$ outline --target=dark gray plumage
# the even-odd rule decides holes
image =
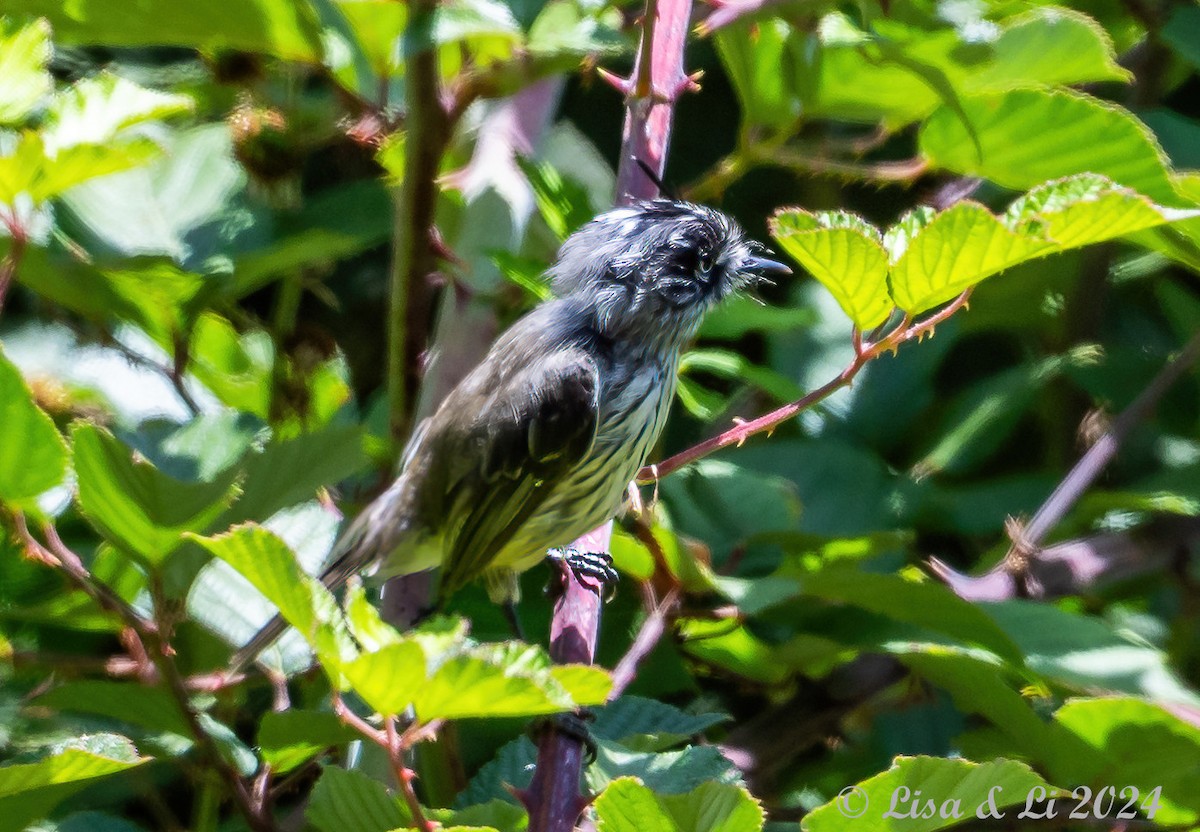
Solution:
[[[564,243],[550,272],[556,297],[539,305],[503,333],[484,359],[418,428],[406,450],[396,482],[360,514],[335,547],[336,559],[322,578],[331,588],[372,567],[380,578],[440,568],[438,602],[470,581],[484,576],[494,600],[514,597],[516,575],[537,563],[551,546],[564,546],[612,517],[663,428],[674,393],[680,351],[695,334],[706,311],[737,289],[788,268],[759,256],[764,247],[748,239],[731,219],[712,208],[658,199],[610,211],[587,223]],[[250,661],[279,635],[284,625],[276,620],[235,656],[235,667]]]

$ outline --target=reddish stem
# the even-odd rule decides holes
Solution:
[[[589,801],[580,795],[580,783],[585,753],[584,744],[576,737],[554,729],[543,732],[539,745],[536,770],[530,786],[519,795],[529,811],[529,832],[570,832]],[[603,587],[582,581],[559,560],[561,567],[561,595],[556,599],[551,627],[550,656],[557,663],[593,663],[597,643]],[[577,540],[574,546],[582,551],[599,552],[608,550],[612,524],[607,524]]]
[[[855,333],[855,358],[838,376],[796,401],[749,421],[740,422],[728,430],[672,456],[660,463],[647,466],[639,471],[637,481],[641,484],[648,484],[729,445],[740,445],[753,435],[772,431],[781,424],[806,409],[820,402],[836,391],[850,384],[861,369],[872,360],[887,352],[893,352],[904,342],[932,334],[936,326],[968,304],[971,291],[970,288],[940,311],[918,323],[910,325],[907,318],[893,331],[872,344],[862,343],[860,334]]]

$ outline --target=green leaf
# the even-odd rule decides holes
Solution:
[[[667,703],[641,697],[625,695],[597,710],[592,730],[595,736],[617,742],[633,751],[661,751],[679,744],[707,730],[730,719],[729,715],[718,713],[689,714]]]
[[[525,158],[518,158],[518,164],[528,180],[534,194],[540,214],[551,230],[560,240],[564,239],[592,218],[594,212],[587,189],[580,183],[564,175],[549,163]]]
[[[1200,705],[1200,697],[1185,687],[1169,664],[1165,654],[1153,646],[1118,635],[1102,621],[1092,616],[1073,614],[1048,604],[1023,601],[982,604],[980,610],[996,622],[1018,646],[1029,668],[1047,678],[1083,691],[1103,690],[1143,695],[1156,699]]]
[[[740,295],[728,299],[707,314],[700,330],[700,337],[706,340],[713,339],[738,340],[750,332],[776,333],[794,331],[813,325],[818,320],[814,310],[793,306],[779,307],[764,304],[751,297]]]
[[[441,823],[443,829],[468,827],[475,828],[483,827],[502,832],[524,832],[528,826],[528,814],[524,809],[502,800],[494,799],[485,803],[471,806],[463,809],[435,809],[427,810],[430,817]]]
[[[798,118],[801,104],[794,93],[789,70],[792,56],[786,46],[793,29],[781,19],[771,18],[752,25],[742,24],[726,27],[718,32],[714,39],[718,54],[738,97],[744,123],[769,127],[786,127]]]
[[[890,769],[857,784],[854,791],[844,793],[839,799],[815,809],[801,820],[801,829],[805,832],[837,832],[841,830],[857,830],[868,824],[874,831],[901,830],[905,832],[929,832],[954,826],[963,820],[976,818],[976,809],[982,806],[987,810],[989,794],[993,795],[997,809],[1024,803],[1031,790],[1040,786],[1053,795],[1054,789],[1024,763],[1003,759],[980,764],[965,760],[918,756],[914,757],[897,757]],[[937,814],[932,818],[886,817],[895,798],[905,802],[890,811],[905,816],[917,791],[922,795],[916,800],[933,799],[938,810],[946,805],[949,818]],[[952,816],[957,811],[961,818]]]
[[[472,717],[529,716],[561,712],[584,704],[598,704],[607,693],[607,686],[590,684],[581,689],[589,697],[577,702],[555,675],[548,657],[541,648],[515,643],[476,647],[465,654],[453,657],[443,662],[414,696],[416,713],[424,721]]]
[[[486,803],[497,799],[512,804],[518,804],[518,800],[509,787],[520,789],[529,786],[533,772],[533,766],[537,756],[537,749],[526,735],[504,745],[494,757],[480,768],[467,787],[455,800],[454,807],[461,808]]]
[[[399,801],[389,795],[384,785],[362,773],[329,766],[323,769],[321,776],[311,794],[305,814],[307,821],[321,832],[385,832],[411,826],[412,820]]]
[[[63,192],[85,181],[140,165],[159,154],[158,146],[147,140],[137,139],[109,145],[77,145],[64,148],[52,156],[48,154],[40,136],[32,132],[26,132],[21,135],[12,154],[0,158],[0,203],[13,204],[19,195],[26,194],[36,204],[57,196]]]
[[[689,746],[676,751],[650,752],[631,751],[623,745],[598,740],[597,760],[587,769],[588,787],[595,792],[602,792],[611,782],[623,777],[635,777],[658,795],[683,795],[707,783],[742,785],[741,774],[716,746],[709,745]]]
[[[755,636],[744,625],[731,626],[729,622],[698,619],[681,619],[677,626],[683,650],[708,665],[725,668],[742,677],[768,685],[780,685],[792,675],[791,667],[779,660],[776,650]]]
[[[5,19],[0,21],[0,124],[17,124],[24,120],[53,88],[52,78],[46,70],[51,54],[50,27],[45,20],[35,20],[23,26],[18,26]]]
[[[1111,38],[1103,27],[1086,14],[1063,6],[1054,6],[1034,9],[1003,22],[1004,30],[992,45],[994,56],[987,66],[971,75],[969,83],[972,89],[1007,88],[1034,83],[1050,86],[1102,81],[1129,81],[1133,75],[1117,63]]]
[[[314,498],[319,488],[333,485],[363,469],[367,461],[362,448],[363,434],[359,425],[331,425],[290,439],[270,441],[260,452],[251,454],[244,460],[243,469],[242,495],[221,520],[226,526],[247,520],[263,521],[281,510]]]
[[[962,174],[981,176],[1007,188],[1024,189],[1049,180],[1080,173],[1100,174],[1161,204],[1178,205],[1183,201],[1171,181],[1164,155],[1149,130],[1124,109],[1077,92],[1061,90],[1029,89],[966,96],[962,100],[964,111],[980,143],[982,154],[980,158],[964,125],[955,114],[940,109],[921,128],[919,139],[922,154],[933,164]]]
[[[1189,5],[1181,5],[1174,8],[1160,33],[1161,38],[1181,57],[1187,61],[1194,67],[1200,67],[1200,45],[1197,41],[1197,34],[1200,30],[1200,9]]]
[[[785,251],[799,262],[828,289],[848,316],[861,331],[867,331],[884,322],[893,308],[887,285],[888,258],[878,231],[864,220],[854,215],[842,212],[809,213],[798,209],[788,209],[775,214],[771,221],[771,233]]]
[[[321,54],[320,31],[310,4],[293,3],[288,0],[252,0],[233,6],[219,0],[196,0],[183,7],[171,0],[81,0],[67,4],[54,0],[10,0],[7,11],[49,18],[57,40],[68,43],[120,46],[184,46],[204,50],[235,49],[269,54],[280,58],[304,61],[319,61]]]
[[[34,498],[63,481],[67,467],[67,451],[66,444],[49,416],[36,405],[19,371],[0,351],[0,425],[4,426],[0,433],[0,500],[21,508],[32,508]]]
[[[278,712],[272,711],[265,714],[259,726],[257,741],[262,758],[276,773],[285,773],[302,765],[327,748],[341,745],[361,737],[358,733],[348,727],[335,715],[329,712],[297,709]]]
[[[284,619],[301,633],[331,672],[339,669],[343,663],[352,659],[356,652],[333,594],[317,580],[304,572],[291,549],[274,533],[257,525],[246,524],[212,537],[191,537],[211,553],[231,566],[277,607]]]
[[[66,148],[82,145],[105,145],[117,140],[123,132],[134,126],[189,112],[194,108],[194,101],[187,95],[162,92],[143,87],[121,76],[109,73],[102,73],[77,82],[55,96],[46,116],[42,131],[47,150],[52,156]]]
[[[965,645],[981,646],[1019,666],[1022,662],[1022,652],[1016,639],[976,605],[961,599],[940,583],[912,580],[900,575],[871,573],[848,565],[835,565],[802,575],[799,580],[805,594],[844,604],[849,604],[948,636]]]
[[[763,828],[764,814],[761,806],[743,787],[713,782],[704,783],[685,795],[658,795],[635,778],[622,778],[612,782],[596,801],[597,825],[600,832],[736,832],[754,832]]]
[[[153,731],[171,733],[190,738],[190,729],[175,699],[163,688],[148,687],[139,683],[99,680],[78,680],[55,687],[38,698],[38,703],[46,707],[105,716]]]
[[[95,734],[74,739],[62,745],[49,756],[34,763],[17,764],[0,767],[0,832],[20,832],[32,821],[46,816],[56,805],[99,778],[122,772],[146,762],[148,758],[140,757],[128,739],[111,734]]]
[[[148,462],[136,456],[122,443],[105,430],[89,424],[77,423],[71,429],[79,487],[79,504],[86,517],[111,541],[126,552],[139,556],[158,566],[182,544],[183,533],[205,531],[237,495],[237,471],[231,469],[211,482],[185,483],[165,475]]]
[[[414,641],[409,640],[387,644],[375,651],[360,656],[343,667],[342,671],[357,694],[378,713],[389,716],[401,714],[412,704],[418,693],[427,683],[427,660],[424,650]],[[424,721],[432,720],[437,715],[428,715],[423,711],[418,711],[418,717]]]
[[[274,352],[269,335],[261,330],[240,335],[229,321],[212,313],[205,313],[199,317],[193,330],[189,353],[192,360],[188,369],[226,405],[251,413],[266,421],[270,418],[271,376]]]
[[[1200,216],[1200,211],[1169,208],[1154,204],[1149,199],[1102,176],[1094,174],[1081,174],[1039,185],[1013,202],[1002,217],[1002,222],[1013,231],[1027,231],[1044,236],[1054,243],[1056,250],[1066,250],[1111,239],[1168,223]]]
[[[1054,245],[1047,240],[1020,235],[1008,229],[989,211],[977,203],[961,202],[937,215],[908,240],[903,254],[894,262],[890,279],[891,292],[898,307],[914,315],[951,300],[963,291],[990,276],[1023,261],[1053,251]]]
[[[1055,713],[1055,722],[1086,743],[1085,753],[1073,756],[1073,781],[1091,784],[1096,791],[1112,784],[1113,772],[1120,772],[1121,785],[1134,785],[1145,795],[1161,786],[1161,807],[1152,820],[1164,826],[1192,826],[1200,819],[1200,795],[1194,787],[1200,780],[1200,729],[1178,718],[1160,706],[1142,700],[1129,698],[1072,699]]]

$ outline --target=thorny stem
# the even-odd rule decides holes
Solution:
[[[863,343],[861,334],[855,333],[856,355],[851,363],[837,376],[802,398],[752,420],[740,422],[725,432],[674,455],[659,464],[644,467],[637,475],[638,484],[648,484],[729,445],[740,445],[753,435],[771,431],[804,410],[822,401],[837,390],[850,385],[861,369],[868,363],[886,352],[893,352],[904,342],[931,334],[937,325],[945,321],[960,309],[966,307],[971,293],[970,288],[940,311],[912,325],[907,317],[894,330],[871,343]]]
[[[684,91],[695,88],[695,79],[683,74],[684,53],[693,0],[647,0],[642,23],[642,38],[632,77],[627,81],[606,74],[606,78],[626,95],[626,114],[616,188],[618,206],[658,196],[658,187],[643,165],[660,179],[664,173],[676,99]],[[539,743],[537,764],[531,785],[520,795],[529,813],[529,832],[570,832],[588,802],[579,794],[584,758],[583,745],[580,740],[553,729],[544,731]],[[562,568],[562,591],[556,603],[551,628],[550,657],[558,663],[594,661],[599,631],[602,589],[583,583],[569,568]],[[612,526],[611,521],[572,544],[579,551],[608,551]]]
[[[1120,413],[1111,426],[1085,453],[1037,511],[1029,522],[1014,536],[1013,545],[1004,561],[1023,560],[1039,547],[1045,537],[1075,504],[1115,456],[1122,443],[1136,425],[1147,417],[1167,390],[1200,358],[1200,334],[1196,334],[1169,363],[1165,365],[1133,402]]]
[[[13,517],[18,535],[30,555],[48,565],[59,568],[76,586],[90,596],[103,608],[119,616],[136,638],[138,652],[142,653],[151,661],[176,703],[187,725],[192,738],[221,778],[252,832],[273,832],[276,828],[269,814],[263,811],[263,804],[256,801],[246,782],[232,765],[222,755],[212,736],[202,726],[199,715],[192,706],[187,683],[172,659],[174,653],[168,641],[168,624],[164,618],[165,607],[159,585],[156,581],[150,581],[155,620],[147,620],[108,587],[94,578],[83,563],[81,558],[64,544],[53,525],[47,522],[43,528],[47,544],[42,544],[30,533],[24,514],[14,510]]]
[[[435,828],[425,815],[414,788],[415,772],[404,763],[404,755],[414,743],[430,738],[440,723],[423,726],[414,726],[402,733],[398,732],[395,717],[389,716],[384,719],[384,728],[379,730],[354,712],[344,701],[339,692],[335,692],[332,697],[332,706],[335,714],[347,725],[384,750],[413,820],[415,827],[422,832],[435,832]]]

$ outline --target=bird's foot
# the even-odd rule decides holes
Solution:
[[[547,731],[554,731],[576,740],[583,746],[585,752],[583,762],[585,766],[592,764],[597,758],[597,745],[588,723],[596,718],[591,709],[583,708],[575,712],[560,713],[534,720],[530,725],[529,732],[530,737],[536,744],[540,739],[542,734]]]
[[[570,547],[560,549],[551,549],[548,554],[549,558],[558,562],[569,568],[579,582],[600,592],[607,586],[619,582],[619,574],[613,566],[613,558],[606,552],[583,552]]]

